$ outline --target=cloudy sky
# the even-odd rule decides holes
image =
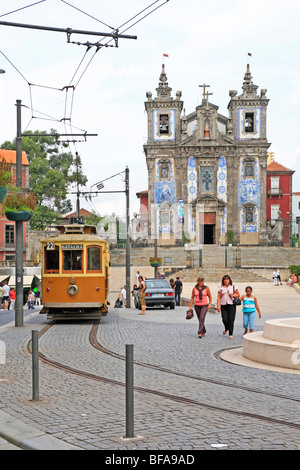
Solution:
[[[164,62],[173,97],[180,89],[187,114],[193,111],[202,98],[198,84],[208,83],[213,94],[210,101],[219,107],[219,113],[226,115],[230,88],[240,93],[248,59],[248,51],[252,54],[250,65],[253,81],[260,88],[266,88],[269,100],[267,136],[277,161],[294,170],[293,191],[300,191],[300,169],[299,116],[300,94],[299,27],[300,3],[295,0],[278,1],[254,0],[249,2],[214,0],[203,2],[196,0],[114,0],[46,0],[24,9],[37,0],[11,0],[0,5],[0,21],[102,32],[108,33],[121,26],[120,32],[130,28],[123,34],[136,35],[137,39],[119,39],[119,47],[103,47],[95,54],[97,48],[68,43],[66,33],[35,30],[0,25],[0,66],[6,73],[0,76],[0,100],[1,112],[0,143],[14,138],[16,134],[16,99],[22,100],[22,130],[49,130],[53,128],[62,133],[71,132],[69,125],[71,121],[73,132],[85,132],[98,135],[70,145],[70,150],[81,155],[84,173],[88,176],[88,187],[129,167],[132,213],[140,207],[135,193],[147,188],[147,172],[143,150],[147,134],[147,122],[144,106],[147,90],[155,95],[164,53],[170,55]],[[82,202],[83,207],[107,215],[113,212],[122,213],[125,209],[124,194],[106,194]],[[124,190],[124,184],[121,175],[106,182],[105,190]],[[95,43],[100,37],[71,34],[70,42]],[[124,26],[122,25],[151,4],[153,6]],[[162,6],[134,26],[136,21],[162,4]],[[71,196],[75,209],[75,195]]]

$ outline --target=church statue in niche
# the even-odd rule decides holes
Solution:
[[[209,139],[210,137],[210,122],[208,118],[206,118],[204,122],[204,137],[205,139]]]

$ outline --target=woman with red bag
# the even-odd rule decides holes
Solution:
[[[205,322],[205,318],[207,311],[211,306],[212,298],[211,293],[209,287],[204,285],[204,279],[201,275],[197,280],[197,283],[193,289],[190,304],[190,309],[192,309],[193,303],[199,321],[198,336],[200,338],[205,336],[206,331],[204,323]]]

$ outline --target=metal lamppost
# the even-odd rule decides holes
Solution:
[[[129,194],[129,169],[126,165],[125,171],[116,174],[91,186],[96,186],[100,190],[98,191],[81,192],[82,195],[89,194],[89,195],[93,194],[114,193],[125,193],[126,197],[126,308],[131,308],[130,283],[130,213],[129,209],[130,205]],[[125,189],[123,192],[122,190],[104,191],[102,190],[104,186],[103,182],[114,177],[124,173],[125,173]],[[77,193],[79,195],[79,189]]]

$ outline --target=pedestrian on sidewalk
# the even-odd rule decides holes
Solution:
[[[7,310],[8,310],[9,300],[10,299],[9,296],[10,288],[7,283],[7,281],[4,281],[3,284],[3,294],[4,309]]]
[[[205,321],[206,314],[211,305],[212,299],[211,293],[209,287],[204,285],[204,279],[201,275],[197,280],[197,283],[193,289],[192,292],[190,304],[190,310],[193,308],[193,303],[198,318],[199,324],[198,333],[198,337],[201,338],[205,336],[206,330],[204,325]]]
[[[278,268],[275,268],[273,272],[273,274],[274,286],[278,286],[279,284],[280,274],[278,274]]]
[[[145,283],[143,279],[143,276],[140,275],[138,279],[139,283],[140,294],[140,298],[141,312],[140,311],[139,315],[144,315],[145,313],[146,308],[145,297]]]
[[[281,281],[280,271],[279,268],[275,268],[273,275],[274,275],[275,272],[277,279],[280,283],[280,285],[283,285]]]
[[[27,303],[28,307],[28,309],[35,309],[34,307],[34,303],[35,297],[34,293],[30,288],[28,295]]]
[[[126,304],[126,286],[125,284],[121,290],[121,296],[125,306]]]
[[[9,292],[10,300],[9,309],[12,310],[14,310],[15,305],[16,293],[16,292],[14,288],[10,289],[10,294]]]
[[[181,281],[180,280],[180,276],[176,277],[175,286],[175,302],[177,306],[180,306],[180,301],[183,288],[183,285]]]
[[[229,332],[229,338],[233,338],[233,334],[234,324],[236,312],[236,306],[233,302],[233,298],[239,298],[240,296],[238,289],[233,286],[232,281],[229,275],[224,275],[222,279],[220,288],[218,289],[217,306],[217,311],[221,313],[222,319],[225,329],[222,334],[225,335]]]
[[[256,311],[258,312],[259,316],[259,318],[261,318],[261,314],[257,301],[256,296],[255,298],[252,294],[252,290],[253,291],[251,286],[247,286],[245,290],[246,294],[241,297],[241,300],[243,304],[243,310],[242,308],[243,316],[243,325],[245,330],[244,333],[245,335],[248,331],[248,326],[251,334],[252,331],[253,333],[254,327],[254,323]]]

